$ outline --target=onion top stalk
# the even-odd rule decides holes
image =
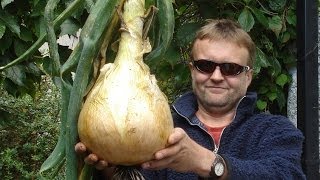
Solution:
[[[123,14],[121,14],[122,25],[120,30],[121,34],[118,51],[114,63],[108,63],[101,68],[99,76],[93,87],[86,98],[79,116],[78,126],[79,138],[93,153],[97,154],[99,158],[103,159],[112,164],[128,166],[133,166],[152,159],[155,152],[165,147],[167,142],[167,138],[173,129],[173,122],[167,98],[158,86],[154,75],[151,75],[149,68],[143,61],[143,55],[151,51],[151,47],[149,41],[143,38],[143,31],[145,8],[145,0],[127,0],[124,5],[123,10]]]

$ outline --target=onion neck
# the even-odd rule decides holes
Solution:
[[[121,34],[119,45],[118,53],[115,60],[116,65],[124,63],[136,62],[140,63],[143,62],[144,46],[144,41],[142,38],[143,28],[144,22],[145,4],[145,0],[127,0],[124,5],[123,11],[122,18],[122,26],[120,30]]]

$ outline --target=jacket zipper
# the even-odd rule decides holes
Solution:
[[[198,124],[195,124],[190,121],[190,119],[185,116],[178,111],[177,110],[173,104],[173,107],[175,110],[177,114],[178,114],[186,120],[187,120],[187,121],[190,125],[197,126],[207,133],[211,138],[212,141],[214,146],[213,149],[214,152],[217,152],[219,147],[218,148],[214,140],[208,131]],[[221,134],[222,136],[222,133]],[[220,137],[221,139],[221,136]]]
[[[176,113],[183,117],[183,118],[187,120],[187,121],[190,125],[197,126],[203,130],[210,136],[214,146],[213,152],[218,153],[219,148],[220,144],[220,142],[218,146],[215,141],[208,131],[202,127],[198,124],[191,123],[191,121],[187,117],[183,115],[178,111],[174,105],[173,106],[174,110],[175,108]],[[225,126],[222,130],[222,131],[219,138],[219,143],[221,140],[221,138],[226,127]],[[246,96],[243,96],[239,101],[237,105],[236,109],[236,111],[240,103]],[[233,118],[232,122],[233,122],[236,116],[237,112],[237,110]]]

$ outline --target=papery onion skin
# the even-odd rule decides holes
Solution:
[[[138,164],[152,159],[154,153],[159,150],[165,147],[167,139],[173,128],[172,118],[169,106],[166,97],[160,90],[156,84],[154,77],[147,74],[141,74],[121,76],[120,74],[130,73],[136,64],[128,64],[116,67],[111,64],[107,64],[101,71],[101,75],[87,99],[83,107],[79,117],[78,127],[80,140],[91,150],[101,158],[112,164],[129,165]],[[130,66],[131,70],[127,70]]]
[[[155,77],[150,74],[149,68],[143,61],[143,54],[148,52],[152,49],[147,39],[142,39],[142,33],[144,21],[144,0],[127,0],[124,6],[120,41],[117,55],[114,63],[107,64],[100,70],[100,74],[96,82],[85,101],[79,116],[78,125],[79,138],[92,152],[108,162],[117,165],[135,165],[152,159],[155,152],[166,147],[167,140],[173,129],[173,122],[171,113],[167,99],[160,89],[157,85]]]

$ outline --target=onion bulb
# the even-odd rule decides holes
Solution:
[[[152,159],[155,152],[165,147],[169,135],[173,129],[173,122],[167,98],[158,86],[155,77],[150,74],[149,68],[143,61],[143,54],[151,50],[150,43],[142,37],[144,9],[144,0],[127,0],[124,6],[123,18],[119,48],[114,63],[110,63],[103,66],[95,84],[86,98],[79,116],[78,126],[79,138],[93,153],[97,154],[99,158],[103,159],[112,164],[129,166],[138,164]]]

